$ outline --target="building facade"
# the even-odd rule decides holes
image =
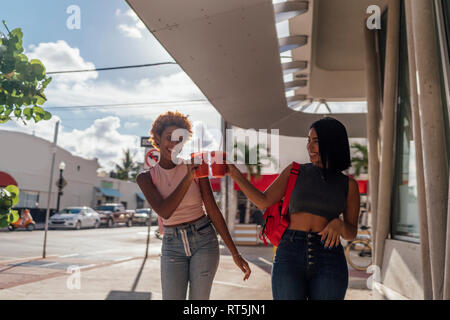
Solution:
[[[85,206],[94,207],[101,203],[112,201],[124,203],[127,209],[149,206],[136,183],[98,176],[96,171],[100,168],[97,159],[90,160],[75,156],[58,146],[54,149],[52,143],[44,139],[28,134],[12,131],[0,130],[0,144],[4,150],[9,150],[0,156],[0,170],[3,180],[7,181],[6,176],[16,181],[20,190],[20,201],[16,208],[27,208],[39,214],[46,210],[48,202],[50,174],[53,150],[56,150],[52,186],[52,191],[49,206],[52,211],[57,207],[58,190],[57,183],[60,176],[59,166],[62,161],[66,164],[63,173],[63,177],[66,182],[60,201],[60,208],[72,206]],[[40,220],[41,216],[36,218]]]

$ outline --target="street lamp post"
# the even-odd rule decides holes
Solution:
[[[63,162],[61,162],[59,166],[60,174],[59,180],[58,183],[58,192],[57,205],[56,212],[59,212],[60,204],[60,198],[63,193],[62,191],[63,185],[63,172],[65,168],[65,163]]]

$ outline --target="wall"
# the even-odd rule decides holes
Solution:
[[[18,132],[0,130],[0,146],[7,146],[9,151],[2,154],[0,158],[0,170],[6,172],[15,178],[18,183],[21,190],[39,192],[39,207],[46,208],[48,199],[48,191],[52,158],[52,143],[46,140],[30,135]],[[66,187],[63,190],[64,194],[61,198],[61,207],[66,206],[73,206],[84,205],[91,206],[93,201],[93,187],[95,186],[98,166],[97,159],[90,160],[75,156],[60,147],[57,147],[54,167],[52,187],[52,194],[50,207],[56,208],[57,196],[57,189],[56,182],[59,178],[59,165],[63,160],[66,165],[63,176],[67,183]]]
[[[412,243],[390,239],[386,239],[384,252],[383,265],[381,269],[381,279],[382,287],[386,292],[377,292],[376,297],[388,299],[401,299],[402,297],[409,299],[420,300],[424,299],[422,283],[422,269],[420,248],[419,244]]]

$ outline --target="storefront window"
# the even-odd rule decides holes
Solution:
[[[21,208],[27,208],[29,209],[34,208],[38,208],[39,206],[39,192],[23,191],[21,189],[19,197],[19,203],[14,207]]]
[[[393,238],[418,242],[419,236],[419,226],[417,196],[416,162],[415,159],[415,144],[413,134],[412,114],[410,100],[408,56],[406,36],[406,31],[404,7],[402,11],[401,33],[400,42],[398,102],[396,112],[397,118],[395,170],[393,200],[392,231]]]

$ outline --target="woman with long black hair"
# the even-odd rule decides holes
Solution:
[[[277,249],[272,270],[272,290],[274,299],[315,300],[325,299],[338,300],[344,299],[348,285],[348,270],[343,248],[340,242],[341,237],[347,240],[352,240],[356,237],[360,203],[357,181],[341,173],[351,166],[349,141],[345,127],[338,120],[328,117],[315,122],[309,129],[307,148],[311,163],[302,164],[289,203],[290,224],[284,233]],[[263,193],[254,187],[233,164],[228,164],[228,173],[252,202],[262,210],[280,201],[284,195],[288,182],[292,165],[285,168],[276,180]]]

